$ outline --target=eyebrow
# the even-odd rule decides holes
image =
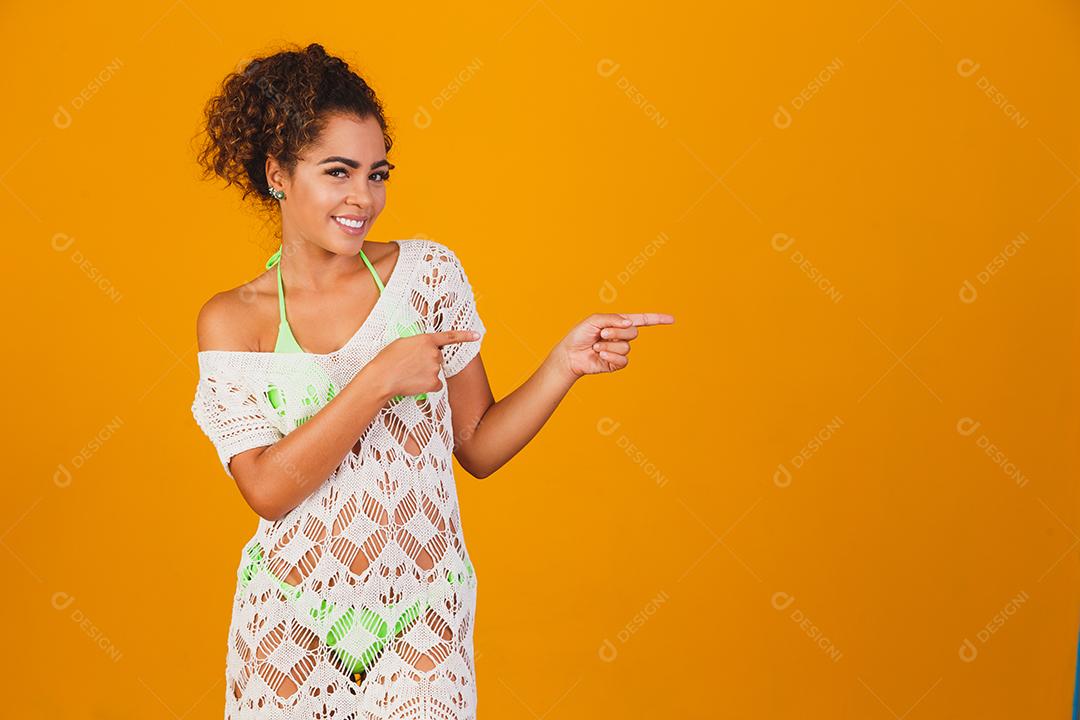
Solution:
[[[354,169],[358,169],[361,165],[358,161],[340,156],[331,156],[321,160],[318,164],[323,164],[331,162],[340,162],[345,164]],[[385,165],[394,168],[387,159],[382,159],[371,164],[369,169],[373,169]]]

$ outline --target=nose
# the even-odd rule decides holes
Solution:
[[[350,186],[350,192],[346,200],[347,203],[355,206],[365,211],[370,210],[373,205],[374,199],[366,176],[361,176],[358,181]]]

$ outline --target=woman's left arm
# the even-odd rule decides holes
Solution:
[[[486,478],[517,454],[541,429],[574,383],[583,375],[612,372],[625,368],[629,361],[630,341],[638,336],[638,327],[674,323],[674,316],[660,313],[639,313],[635,314],[602,313],[591,315],[580,323],[552,349],[538,369],[519,387],[499,401],[495,402],[479,352],[465,367],[446,380],[454,431],[454,453],[463,468],[477,478]]]

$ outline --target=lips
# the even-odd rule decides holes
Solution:
[[[364,231],[367,227],[368,218],[360,215],[332,215],[337,226],[351,235],[358,235]]]

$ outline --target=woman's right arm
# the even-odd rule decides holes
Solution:
[[[278,520],[310,495],[335,470],[378,412],[396,393],[390,378],[383,370],[383,358],[376,356],[318,412],[302,425],[273,443],[241,451],[228,459],[228,469],[247,504],[260,516],[272,521]],[[237,340],[250,315],[248,304],[233,293],[218,293],[203,306],[196,321],[199,350],[232,350],[244,344]]]
[[[354,376],[331,401],[300,426],[271,444],[243,450],[228,458],[228,469],[248,505],[263,518],[276,522],[317,490],[339,465],[382,408],[397,394],[411,395],[443,390],[439,374],[443,359],[442,347],[453,343],[473,341],[478,336],[472,331],[455,330],[421,334],[397,339],[385,347]],[[199,350],[234,349],[237,333],[233,318],[243,317],[246,307],[219,293],[204,306],[198,317],[197,330]]]
[[[421,334],[397,339],[390,343],[360,370],[339,394],[299,427],[272,444],[238,453],[230,460],[230,469],[246,501],[261,516],[272,521],[278,520],[298,505],[321,485],[340,464],[383,406],[397,394],[410,395],[445,390],[445,385],[439,376],[444,357],[441,348],[449,344],[474,341],[480,336],[472,330],[453,330]]]
[[[321,485],[339,465],[380,410],[393,396],[379,363],[372,361],[362,368],[335,398],[303,424],[272,445],[248,450],[237,454],[230,460],[230,469],[242,495],[255,512],[270,521],[278,520],[298,505]]]

